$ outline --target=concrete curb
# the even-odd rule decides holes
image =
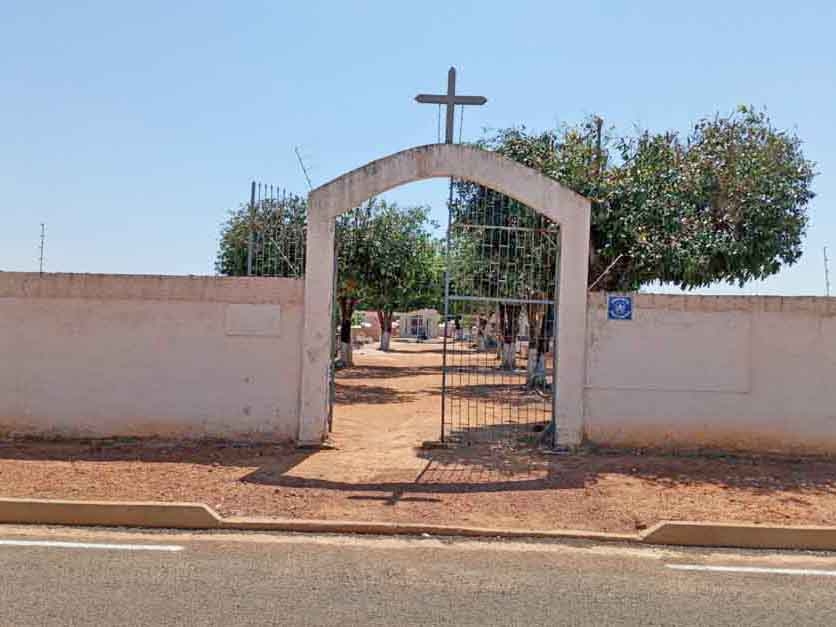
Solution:
[[[733,524],[698,522],[679,522],[667,521],[656,524],[641,535],[641,542],[649,544],[710,547],[767,549],[821,550],[836,551],[836,527],[790,526],[746,524]]]
[[[626,534],[571,530],[542,530],[502,529],[447,525],[302,519],[224,518],[204,504],[190,503],[46,500],[40,499],[0,498],[0,524],[126,527],[202,530],[236,530],[391,535],[418,535],[508,538],[569,539],[666,545],[774,549],[817,550],[836,550],[836,527],[787,527],[768,525],[724,524],[667,521],[658,523],[641,534]]]
[[[18,524],[131,527],[201,530],[246,530],[389,535],[419,535],[524,538],[567,538],[606,541],[638,541],[638,535],[605,533],[590,531],[498,529],[461,526],[403,523],[319,520],[313,519],[223,518],[205,504],[189,503],[48,500],[40,499],[0,498],[0,524]]]
[[[221,518],[206,505],[189,503],[82,501],[0,498],[0,524],[26,524],[135,527],[184,529],[216,529],[221,527]]]

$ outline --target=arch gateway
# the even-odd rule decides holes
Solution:
[[[493,152],[459,144],[433,144],[408,149],[369,163],[345,174],[309,192],[304,307],[305,316],[301,362],[298,443],[302,445],[319,445],[327,436],[330,405],[330,376],[335,263],[334,253],[335,219],[342,213],[353,209],[372,197],[404,184],[431,178],[450,178],[467,181],[492,189],[527,206],[560,226],[560,235],[557,304],[557,341],[560,363],[555,375],[557,392],[552,395],[552,416],[556,426],[559,443],[565,447],[580,444],[583,431],[590,205],[589,201],[538,172]]]

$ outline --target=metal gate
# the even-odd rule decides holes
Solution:
[[[466,445],[487,442],[508,445],[535,443],[544,440],[555,445],[554,402],[557,361],[556,327],[560,233],[557,225],[528,207],[493,190],[465,181],[451,181],[445,277],[441,441]]]

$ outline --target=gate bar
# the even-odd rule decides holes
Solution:
[[[447,213],[448,217],[448,222],[446,235],[445,256],[444,289],[444,329],[442,374],[441,417],[440,442],[445,443],[445,437],[447,366],[449,311],[450,291],[450,244],[451,218],[453,198],[453,179],[451,176],[449,184],[449,193]]]
[[[451,301],[482,302],[490,302],[514,304],[529,304],[550,305],[554,305],[554,300],[522,299],[518,298],[488,297],[466,296],[457,296],[451,295],[447,298]]]

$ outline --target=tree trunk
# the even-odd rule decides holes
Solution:
[[[340,341],[340,361],[343,367],[349,367],[353,366],[353,353],[352,346],[350,342],[344,342]]]
[[[506,324],[506,309],[504,305],[500,304],[498,313],[499,329],[499,333],[500,337],[496,344],[496,355],[500,362],[500,367],[507,370],[507,365],[505,359],[506,352],[505,351],[505,345],[504,332]]]
[[[348,367],[353,366],[353,354],[351,340],[351,324],[356,300],[348,297],[339,297],[339,303],[341,316],[340,327],[340,361],[344,367]]]
[[[529,348],[527,358],[527,363],[526,367],[527,373],[527,384],[529,387],[533,387],[534,376],[539,354],[536,349],[536,345],[532,345],[529,339]]]
[[[539,356],[538,346],[539,334],[539,305],[529,304],[526,309],[528,325],[528,350],[526,372],[527,370],[527,387],[534,387],[535,374]]]
[[[529,388],[544,387],[546,374],[545,371],[545,352],[538,350],[537,345],[529,350],[527,368],[527,385]]]
[[[530,305],[527,310],[529,329],[529,335],[527,367],[527,387],[532,388],[545,383],[545,358],[548,351],[548,307],[543,307],[539,305]]]
[[[501,368],[505,370],[509,370],[513,371],[515,369],[516,349],[515,343],[510,343],[503,340],[502,347]]]
[[[477,352],[483,352],[487,350],[487,336],[486,331],[488,323],[488,319],[481,315],[479,315],[477,319]]]
[[[393,313],[391,312],[378,311],[377,313],[381,329],[380,350],[383,351],[390,351],[390,343],[392,331],[393,319]]]
[[[520,309],[520,305],[500,304],[500,326],[502,335],[501,366],[502,369],[511,370],[515,370],[516,346],[518,333]]]

